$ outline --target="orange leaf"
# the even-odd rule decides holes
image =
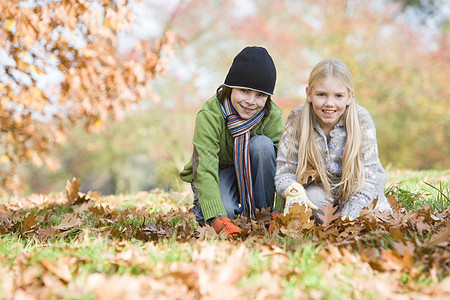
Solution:
[[[45,259],[41,261],[42,266],[54,274],[59,278],[65,283],[69,283],[72,279],[72,275],[71,274],[67,263],[58,263],[51,261],[47,259]]]
[[[285,233],[291,230],[295,231],[299,231],[303,229],[309,229],[313,227],[315,223],[310,220],[312,214],[311,210],[304,205],[300,206],[298,203],[294,203],[290,209],[288,214],[285,216],[281,213],[277,218],[281,221],[284,226],[284,229],[282,226],[281,231]]]
[[[382,256],[383,261],[381,262],[381,266],[382,266],[384,270],[389,271],[393,270],[396,271],[400,271],[405,267],[404,263],[400,257],[390,250],[386,250],[384,249],[383,248],[381,258]]]

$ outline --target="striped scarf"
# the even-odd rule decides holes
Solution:
[[[253,197],[249,149],[250,131],[260,123],[265,113],[265,108],[259,113],[252,118],[247,120],[241,118],[232,106],[231,102],[228,98],[221,106],[222,113],[225,119],[226,125],[234,140],[234,162],[240,195],[241,211],[244,215],[255,218],[255,207]]]

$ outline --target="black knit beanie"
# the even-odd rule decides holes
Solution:
[[[234,88],[246,88],[262,92],[271,95],[273,95],[276,79],[276,70],[275,65],[271,57],[265,48],[254,46],[244,48],[234,59],[225,80],[224,84],[229,87]]]

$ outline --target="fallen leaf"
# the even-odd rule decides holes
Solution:
[[[24,233],[28,232],[30,230],[36,225],[38,224],[38,221],[36,221],[36,217],[34,213],[35,212],[32,212],[28,214],[27,215],[23,220],[22,224],[22,228],[21,232]]]
[[[290,209],[288,215],[281,214],[277,217],[277,221],[281,221],[282,226],[280,230],[285,234],[290,233],[291,236],[296,231],[298,232],[305,229],[306,230],[310,229],[314,226],[314,222],[310,220],[313,212],[304,205],[300,206],[298,203],[294,203]]]
[[[401,209],[399,202],[398,203],[398,198],[391,195],[386,195],[386,197],[394,213],[395,212],[400,212],[400,207]]]
[[[83,225],[79,217],[75,215],[71,214],[67,214],[58,226],[54,226],[55,229],[60,230],[67,230],[77,226]]]
[[[68,180],[67,179],[66,186],[66,193],[67,201],[66,206],[70,206],[74,204],[80,196],[78,195],[80,188],[81,184],[79,180],[77,178],[73,177],[72,182],[74,183],[72,183]]]
[[[53,227],[48,227],[46,228],[42,228],[37,230],[37,233],[41,240],[47,240],[53,236],[57,229]]]
[[[204,240],[206,238],[212,238],[217,236],[216,232],[215,231],[212,227],[207,225],[208,226],[198,227],[196,230],[197,234],[197,238],[200,240]]]
[[[51,261],[47,259],[43,259],[41,262],[42,266],[43,266],[48,270],[58,277],[60,279],[66,284],[68,284],[72,279],[72,277],[67,261],[61,261],[57,263],[53,261]]]
[[[424,243],[424,246],[429,247],[434,247],[442,244],[443,246],[447,245],[448,246],[450,242],[450,221],[447,221],[446,226],[446,227],[441,228],[439,232],[432,235],[430,239]]]
[[[422,217],[418,217],[413,221],[411,222],[415,223],[415,226],[418,232],[422,235],[425,233],[423,232],[429,232],[431,231],[431,227],[428,223],[424,222],[424,218]]]
[[[385,271],[401,271],[404,267],[404,265],[401,259],[397,256],[390,250],[383,249],[381,259],[382,257],[381,264],[381,265]]]
[[[341,213],[340,212],[335,214],[336,208],[333,204],[332,202],[327,202],[327,205],[323,208],[321,208],[323,215],[319,215],[323,222],[322,227],[326,227],[330,225],[333,221],[339,218]]]
[[[256,209],[255,214],[256,221],[259,223],[265,223],[270,221],[271,219],[271,212],[270,208],[264,208],[260,210],[258,209]]]

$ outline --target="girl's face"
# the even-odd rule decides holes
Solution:
[[[264,107],[268,98],[268,95],[260,92],[248,89],[240,88],[233,88],[231,94],[231,102],[234,108],[242,119],[249,119],[260,112]]]
[[[306,88],[307,101],[311,103],[314,111],[318,119],[319,124],[325,134],[328,134],[334,127],[344,113],[347,106],[352,102],[353,92],[349,92],[347,88],[336,79],[333,77],[329,76],[320,81],[313,89]]]

